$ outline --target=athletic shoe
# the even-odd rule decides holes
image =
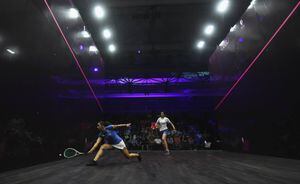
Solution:
[[[97,164],[97,162],[93,160],[90,161],[90,162],[85,165],[88,166],[96,166]]]
[[[165,151],[164,155],[169,156],[170,155],[170,151]]]
[[[141,153],[138,153],[139,155],[137,158],[140,163],[142,160],[142,158]]]

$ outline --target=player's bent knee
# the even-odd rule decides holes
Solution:
[[[123,154],[128,160],[130,157],[130,153],[129,155],[128,151],[123,150]]]
[[[106,148],[103,146],[101,146],[100,149],[102,151],[104,151]]]
[[[124,156],[128,159],[130,159],[130,155],[125,153],[124,152]]]

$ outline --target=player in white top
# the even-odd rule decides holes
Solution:
[[[170,118],[165,117],[165,116],[164,112],[161,112],[160,116],[157,120],[156,123],[156,127],[160,129],[159,130],[162,136],[162,142],[166,152],[165,154],[168,155],[170,155],[170,152],[168,146],[167,139],[167,135],[171,134],[170,133],[170,132],[167,125],[169,123],[172,127],[174,131],[176,130],[174,124],[168,119]]]

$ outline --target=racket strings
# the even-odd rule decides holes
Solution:
[[[67,149],[64,151],[64,155],[66,158],[70,158],[76,156],[77,154],[76,150],[71,149]]]

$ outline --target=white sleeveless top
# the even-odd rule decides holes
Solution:
[[[159,131],[163,131],[168,129],[167,124],[172,122],[166,117],[162,118],[160,116],[157,120],[157,122],[159,125],[160,126]]]

